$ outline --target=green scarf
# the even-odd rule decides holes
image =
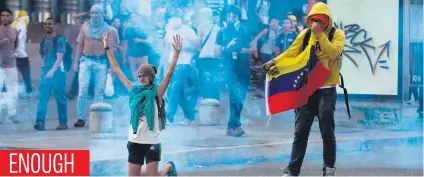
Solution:
[[[149,130],[153,130],[154,126],[154,120],[155,114],[154,110],[155,102],[155,98],[157,95],[157,87],[156,85],[152,85],[144,87],[139,85],[135,85],[132,89],[129,94],[129,104],[131,111],[131,123],[134,135],[135,134],[137,133],[139,118],[139,110],[143,110],[144,108],[144,111],[149,129]],[[145,98],[143,102],[142,103],[142,98]]]

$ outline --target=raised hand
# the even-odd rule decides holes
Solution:
[[[262,70],[266,73],[269,71],[272,66],[275,66],[275,62],[272,60],[269,61],[263,64],[261,68],[262,68]]]
[[[174,43],[172,45],[174,49],[176,52],[180,52],[182,48],[182,42],[183,40],[180,35],[177,34],[177,35],[173,37]]]

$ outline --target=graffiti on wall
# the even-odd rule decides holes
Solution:
[[[340,24],[334,24],[336,28],[338,28],[344,31],[346,40],[343,55],[347,58],[358,68],[360,67],[357,61],[359,58],[362,59],[363,57],[354,57],[359,55],[363,55],[367,58],[368,65],[372,74],[375,75],[377,68],[388,70],[389,68],[387,61],[390,59],[390,55],[389,55],[391,40],[379,45],[373,45],[373,39],[366,30],[361,28],[359,24],[351,24],[345,25],[341,22]]]

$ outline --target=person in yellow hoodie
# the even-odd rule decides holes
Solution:
[[[26,91],[24,95],[26,96],[30,96],[33,94],[33,90],[31,82],[30,71],[30,64],[26,50],[27,31],[27,27],[30,21],[29,16],[28,16],[26,11],[20,11],[17,18],[12,24],[12,28],[14,28],[19,31],[17,32],[19,33],[18,38],[17,47],[14,54],[16,57],[16,64],[18,69],[22,75],[25,85]]]
[[[309,28],[302,31],[290,47],[282,54],[262,66],[264,71],[268,72],[271,67],[289,57],[295,57],[301,53],[303,49],[305,36],[309,36],[309,44],[315,45],[316,49],[315,53],[323,66],[329,69],[329,74],[323,85],[309,97],[307,104],[296,109],[294,141],[292,147],[291,158],[288,167],[284,169],[285,176],[295,176],[299,175],[307,147],[308,138],[315,116],[318,116],[320,130],[323,140],[324,176],[334,176],[335,171],[336,151],[336,147],[334,113],[336,101],[336,85],[340,83],[339,75],[340,63],[339,57],[342,53],[345,39],[345,35],[342,30],[333,28],[333,20],[330,10],[326,4],[322,3],[317,3],[312,8],[307,18],[307,23]],[[330,31],[333,31],[333,40],[329,40]],[[310,31],[310,35],[306,34]]]

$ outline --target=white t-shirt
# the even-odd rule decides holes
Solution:
[[[23,21],[18,19],[19,20],[15,21],[13,26],[19,31],[18,41],[18,45],[15,51],[15,56],[19,58],[23,58],[28,57],[26,50],[27,29],[27,27]],[[29,17],[19,17],[23,19],[27,18]]]
[[[177,35],[178,33],[183,39],[183,43],[182,50],[181,50],[177,64],[190,64],[192,59],[194,55],[194,51],[187,50],[188,47],[193,47],[195,44],[196,46],[197,36],[195,32],[192,28],[191,28],[185,25],[182,25],[182,26],[176,29],[167,28],[167,32],[165,37],[167,45],[170,46],[169,56],[168,61],[171,62],[175,51],[174,50],[172,46],[173,42],[173,36]]]
[[[219,26],[214,24],[210,35],[204,46],[201,50],[199,56],[199,58],[216,58],[215,55],[215,50],[216,38],[218,33],[220,29]],[[202,44],[206,39],[206,38],[209,33],[210,29],[202,29],[203,35]]]
[[[159,144],[160,142],[160,132],[159,123],[158,110],[156,101],[155,99],[154,113],[155,111],[154,118],[154,126],[153,130],[149,130],[149,127],[147,123],[146,117],[144,116],[140,118],[138,123],[137,134],[133,134],[133,130],[131,124],[129,127],[129,141],[133,143],[142,144]]]

